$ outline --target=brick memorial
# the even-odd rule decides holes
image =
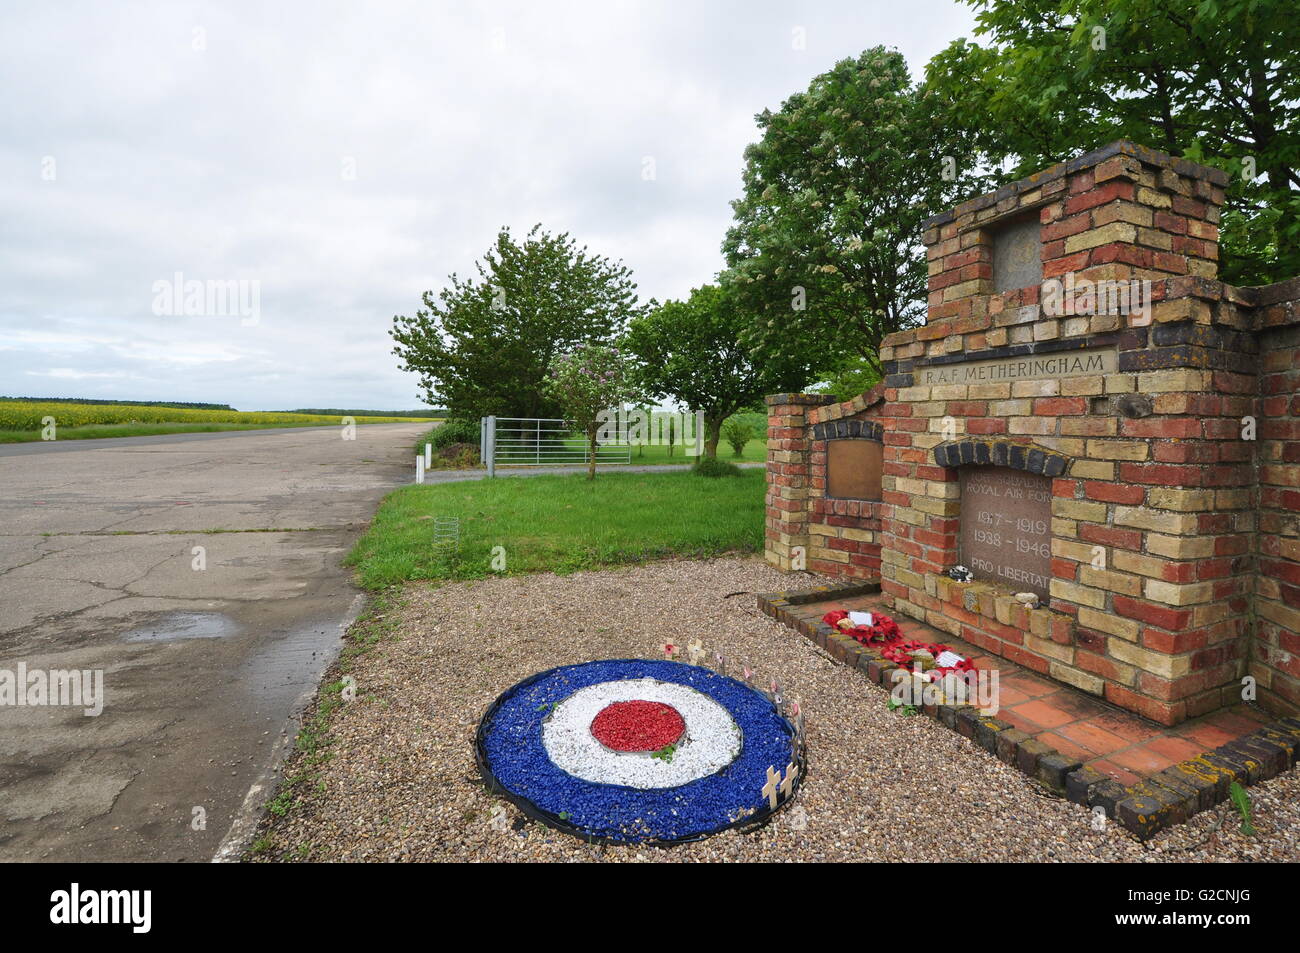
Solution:
[[[886,377],[874,390],[841,404],[819,394],[770,396],[766,555],[773,564],[878,584],[891,611],[923,621],[990,652],[1168,726],[1240,701],[1250,684],[1267,710],[1290,715],[1300,705],[1300,280],[1242,289],[1217,281],[1219,214],[1228,180],[1223,172],[1120,141],[965,203],[927,222],[929,295],[926,325],[888,336],[879,351]],[[946,575],[958,563],[975,573],[967,583]],[[1015,601],[1017,591],[1040,595],[1036,609]]]

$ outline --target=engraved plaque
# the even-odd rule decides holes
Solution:
[[[836,498],[862,500],[880,500],[882,488],[883,454],[883,444],[873,440],[856,438],[833,439],[827,442],[827,496]]]
[[[1039,215],[1036,211],[1032,216],[1000,227],[992,235],[993,289],[995,293],[1038,285],[1042,282],[1041,229]]]
[[[1024,380],[1055,379],[1112,374],[1118,370],[1117,350],[1073,350],[1056,353],[1018,356],[980,361],[938,364],[923,366],[917,370],[916,383],[923,386],[940,386],[954,384],[973,384]]]
[[[960,472],[961,505],[959,543],[959,562],[971,570],[976,578],[1005,585],[1015,592],[1035,592],[1045,606],[1049,596],[1050,568],[1051,480],[1046,477],[1004,467],[966,466]]]

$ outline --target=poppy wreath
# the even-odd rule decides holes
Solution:
[[[856,625],[851,620],[848,611],[834,610],[822,616],[822,621],[834,629],[850,636],[860,643],[877,649],[884,658],[910,670],[915,669],[917,652],[926,652],[937,660],[944,651],[957,654],[950,646],[940,643],[927,643],[913,640],[903,641],[899,626],[891,617],[878,613],[872,613],[873,622],[871,626]],[[976,672],[976,668],[969,658],[963,658],[953,666],[935,666],[927,671],[932,674],[941,677],[950,673]]]
[[[804,773],[804,746],[796,729],[770,697],[744,683],[703,667],[665,660],[626,659],[589,662],[543,671],[505,690],[480,720],[475,747],[479,771],[490,791],[505,797],[531,818],[592,842],[667,844],[694,841],[732,827],[747,828],[761,824],[793,798]],[[788,781],[772,805],[769,768]]]
[[[851,636],[862,644],[885,643],[896,641],[902,637],[898,624],[890,617],[879,613],[872,613],[873,625],[869,626],[857,625],[853,623],[848,612],[843,610],[834,610],[823,616],[822,621],[835,629]]]

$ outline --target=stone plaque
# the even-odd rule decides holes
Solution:
[[[1038,211],[1031,216],[998,228],[992,235],[993,291],[997,293],[1039,285],[1042,281],[1041,228]]]
[[[827,441],[827,496],[836,498],[862,500],[880,500],[882,491],[883,443],[868,439],[846,438]]]
[[[1050,576],[1051,479],[1005,467],[967,466],[960,471],[961,504],[959,542],[959,562],[971,570],[976,578],[1005,585],[1013,592],[1036,592],[1044,605],[1048,602]]]
[[[981,361],[925,366],[916,370],[916,384],[920,386],[934,386],[1073,377],[1114,374],[1118,367],[1116,350],[1074,350],[1047,354],[1027,355]]]

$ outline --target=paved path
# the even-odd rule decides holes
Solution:
[[[0,860],[209,860],[249,794],[280,755],[290,717],[338,649],[340,626],[357,606],[357,593],[340,561],[388,489],[413,479],[412,444],[428,424],[360,425],[350,442],[335,427],[157,436],[0,447],[0,672],[67,670],[102,670],[106,701],[101,715],[87,717],[80,707],[18,707],[0,702]],[[195,547],[202,547],[205,568],[197,569]]]

